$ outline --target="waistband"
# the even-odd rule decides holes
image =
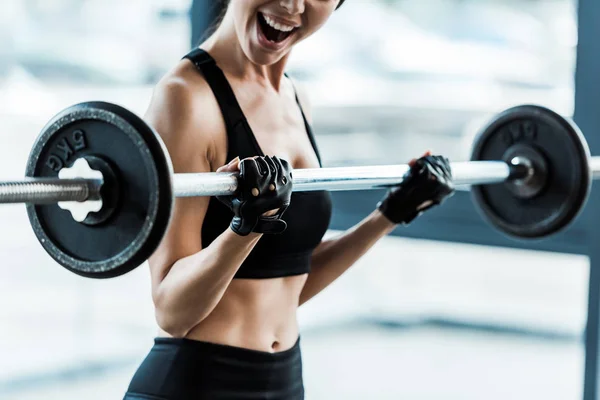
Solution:
[[[209,354],[218,355],[226,357],[237,358],[253,362],[263,362],[265,363],[290,361],[296,358],[300,352],[300,336],[291,348],[282,351],[273,353],[240,347],[184,338],[157,337],[153,340],[155,344],[154,348],[158,350],[161,349],[176,348],[183,350],[205,354]]]

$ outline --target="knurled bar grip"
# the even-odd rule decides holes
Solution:
[[[14,181],[0,182],[0,203],[19,203],[48,204],[66,201],[76,201],[81,202],[90,198],[95,187],[95,180],[75,179],[43,178],[29,178],[22,181]]]

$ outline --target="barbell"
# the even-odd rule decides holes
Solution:
[[[62,266],[79,275],[92,278],[109,278],[123,275],[143,263],[157,248],[169,225],[175,197],[231,195],[237,190],[237,173],[174,173],[168,152],[158,134],[137,115],[120,106],[104,102],[85,102],[66,108],[48,122],[36,140],[28,158],[25,180],[0,182],[0,203],[25,203],[35,235],[48,254]],[[592,158],[585,139],[574,122],[544,107],[525,105],[508,109],[493,118],[478,134],[473,147],[471,161],[451,163],[455,185],[471,185],[472,198],[482,216],[495,227],[508,236],[521,239],[543,238],[562,230],[575,219],[586,203],[593,178],[600,175],[600,158]],[[293,170],[293,191],[382,189],[398,184],[409,167],[405,165],[304,169]]]

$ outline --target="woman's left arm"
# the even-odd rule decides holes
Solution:
[[[379,210],[375,210],[358,224],[336,237],[321,242],[313,252],[311,260],[311,270],[300,296],[300,305],[309,300],[328,286],[345,272],[369,250],[377,241],[391,232],[397,225],[389,221]]]
[[[407,225],[424,211],[441,203],[454,192],[449,162],[446,158],[439,156],[432,156],[428,151],[418,160],[414,159],[409,162],[410,169],[403,177],[401,183],[389,189],[386,195],[371,214],[356,225],[337,237],[321,242],[313,252],[311,259],[311,272],[300,295],[299,304],[303,304],[328,286],[345,272],[369,250],[377,241],[391,232],[400,224]],[[306,94],[300,89],[297,93],[308,120],[312,124]]]

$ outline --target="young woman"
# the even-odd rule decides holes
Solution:
[[[160,331],[153,347],[133,378],[124,399],[303,399],[304,391],[296,309],[328,286],[398,224],[406,224],[428,208],[440,203],[454,191],[447,159],[427,154],[411,163],[412,167],[399,186],[393,187],[365,220],[336,238],[322,241],[330,221],[331,203],[328,192],[292,192],[293,169],[318,168],[322,164],[310,126],[311,117],[306,98],[283,72],[293,46],[318,31],[342,2],[338,0],[230,0],[218,29],[198,48],[191,52],[158,84],[145,119],[160,133],[171,155],[176,172],[240,171],[240,190],[233,196],[217,198],[177,198],[173,219],[161,246],[149,260],[156,316]]]

